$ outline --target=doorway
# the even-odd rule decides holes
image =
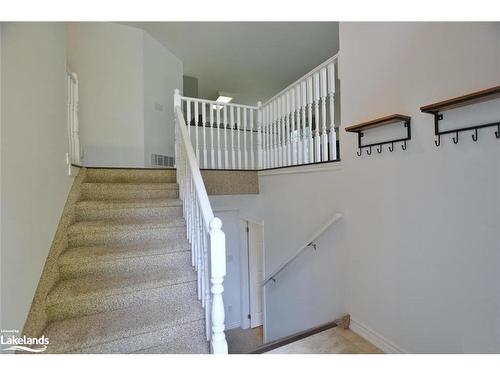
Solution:
[[[260,330],[260,336],[265,342],[265,291],[262,283],[264,279],[264,227],[262,222],[242,218],[240,221],[240,239],[241,291],[241,329],[256,329]]]
[[[264,279],[264,248],[263,223],[242,218],[240,219],[240,297],[241,324],[239,328],[228,330],[226,335],[230,349],[230,353],[249,353],[265,343],[265,320],[264,289],[262,283]]]

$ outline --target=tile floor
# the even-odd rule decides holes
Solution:
[[[345,330],[339,327],[335,327],[303,339],[275,349],[263,354],[382,354],[383,352],[375,346],[349,329]]]

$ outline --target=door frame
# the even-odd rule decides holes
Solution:
[[[247,216],[239,216],[240,236],[240,275],[241,279],[240,284],[240,296],[241,324],[241,329],[246,329],[250,328],[250,320],[247,318],[250,310],[249,299],[249,275],[248,252],[248,235],[246,231],[247,226],[247,222],[259,225],[262,231],[262,242],[261,246],[262,250],[262,267],[263,275],[266,276],[265,261],[265,255],[266,253],[264,237],[265,233],[264,221],[246,217]],[[262,310],[263,317],[262,321],[263,325],[263,342],[267,343],[267,334],[266,293],[266,289],[263,285],[262,296]]]

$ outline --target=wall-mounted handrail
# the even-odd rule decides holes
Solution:
[[[314,241],[320,236],[332,225],[340,220],[344,216],[338,212],[328,221],[312,236],[299,248],[295,254],[279,266],[277,269],[264,279],[263,284],[264,286],[271,280],[275,280],[275,277],[281,272],[290,264],[300,255],[301,255],[304,250],[310,246],[316,247]]]
[[[174,99],[175,121],[175,130],[176,176],[179,187],[179,194],[182,201],[183,215],[186,221],[186,236],[191,245],[191,255],[192,265],[197,272],[197,295],[205,310],[206,335],[211,345],[211,352],[215,354],[228,354],[228,348],[224,332],[225,328],[224,323],[223,284],[226,268],[225,233],[221,230],[222,224],[220,219],[214,216],[191,141],[189,137],[188,130],[181,107],[181,97],[178,90],[175,90]]]

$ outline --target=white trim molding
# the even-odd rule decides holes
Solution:
[[[371,343],[376,346],[385,353],[390,354],[407,354],[408,352],[395,344],[377,332],[368,327],[363,323],[356,319],[351,316],[350,325],[350,329],[355,333],[359,335]]]
[[[280,168],[258,171],[258,177],[280,175],[294,174],[305,173],[322,172],[329,171],[337,171],[341,170],[340,162],[334,162],[335,165],[330,165],[333,163],[315,164],[308,165],[302,166],[293,166],[284,168]]]

